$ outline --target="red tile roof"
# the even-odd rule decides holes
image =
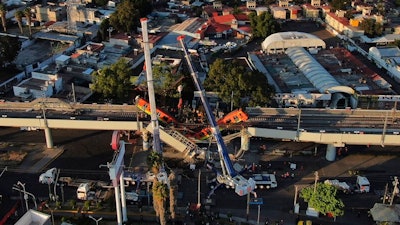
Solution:
[[[244,26],[239,26],[241,27],[237,28],[245,32],[250,33],[252,32],[251,26],[247,25],[242,25]]]
[[[307,4],[303,4],[302,7],[306,9],[312,10],[316,10],[318,8],[308,3]]]
[[[217,16],[213,17],[213,19],[216,23],[223,24],[231,24],[233,20],[236,20],[235,16],[230,14],[229,15]]]
[[[236,14],[234,15],[237,20],[240,21],[248,21],[249,19],[248,15],[244,14],[240,13],[242,14]]]
[[[221,33],[230,29],[231,29],[230,25],[220,24],[213,22],[208,26],[208,27],[205,33]]]
[[[326,13],[328,14],[333,18],[336,20],[340,23],[344,25],[349,25],[349,20],[347,18],[343,17],[339,17],[334,13]]]
[[[129,40],[129,36],[131,35],[127,35],[124,33],[119,33],[112,35],[113,40],[114,39],[125,40]]]
[[[78,53],[75,53],[71,55],[72,60],[73,59],[77,58],[82,54]]]

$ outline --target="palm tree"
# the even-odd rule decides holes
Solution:
[[[156,177],[153,182],[152,190],[153,196],[153,206],[156,212],[156,215],[159,216],[160,221],[160,225],[166,225],[165,204],[169,194],[168,185],[164,183],[160,182],[159,182]]]
[[[1,21],[3,28],[4,32],[7,32],[6,17],[6,9],[5,5],[0,3],[0,13]]]
[[[32,36],[31,24],[32,16],[31,8],[29,7],[28,7],[24,9],[24,13],[26,18],[29,30],[29,35]]]
[[[21,11],[19,10],[15,12],[15,16],[14,14],[16,20],[18,24],[18,26],[20,30],[21,34],[23,34],[22,19],[24,15],[25,14]]]
[[[175,172],[176,171],[171,171],[171,172],[168,178],[169,182],[169,200],[170,198],[169,207],[170,211],[171,219],[174,220],[176,216],[176,196],[178,191],[178,187],[177,178]]]

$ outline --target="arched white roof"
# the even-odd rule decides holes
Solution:
[[[322,93],[332,93],[341,92],[349,94],[354,94],[354,90],[349,87],[340,85],[333,76],[322,67],[304,48],[296,47],[292,48],[288,48],[285,53],[290,57],[293,62],[303,73],[312,84]]]
[[[262,43],[262,49],[268,52],[273,52],[277,49],[286,49],[292,47],[318,48],[326,49],[326,45],[324,41],[316,36],[308,33],[293,31],[288,32],[283,32],[275,33],[267,37]]]

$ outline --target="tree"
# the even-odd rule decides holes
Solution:
[[[362,30],[363,28],[365,35],[367,35],[368,37],[372,37],[381,36],[383,33],[383,25],[379,23],[378,23],[373,19],[365,19],[361,22],[360,26]]]
[[[99,7],[106,6],[108,2],[108,0],[96,0],[93,2],[97,5],[95,6],[101,6]]]
[[[108,39],[108,30],[110,27],[110,22],[109,18],[104,19],[101,23],[98,31],[98,35],[97,35],[100,40],[99,41],[99,42],[104,41]]]
[[[331,4],[332,8],[336,11],[337,10],[346,10],[349,5],[350,5],[351,1],[345,0],[332,0]]]
[[[174,96],[174,94],[177,94],[176,88],[176,81],[183,75],[179,73],[174,73],[173,71],[173,67],[164,62],[163,62],[158,65],[153,66],[152,70],[154,83],[153,82],[155,93],[157,94],[165,97],[170,96]]]
[[[275,3],[277,1],[273,0],[265,0],[263,1],[264,5],[270,5]]]
[[[158,173],[159,169],[162,165],[163,161],[163,155],[155,151],[151,151],[148,155],[146,161],[149,168],[151,168],[151,171],[152,169],[154,173]]]
[[[176,217],[176,200],[177,202],[176,196],[178,192],[178,184],[176,175],[175,171],[171,171],[171,172],[168,178],[170,186],[169,191],[169,199],[170,197],[169,206],[171,218],[173,221]]]
[[[156,177],[153,182],[152,188],[153,198],[153,206],[155,210],[157,216],[159,217],[161,225],[165,225],[166,223],[165,206],[169,191],[168,188],[167,184],[159,182]]]
[[[309,207],[313,208],[322,214],[325,215],[328,213],[332,214],[335,217],[344,215],[344,204],[341,199],[338,199],[336,195],[338,190],[333,186],[327,184],[321,183],[317,183],[316,187],[316,191],[314,193],[314,186],[307,187],[302,189],[300,193],[300,197],[304,199],[305,202],[308,202]]]
[[[32,14],[31,9],[32,8],[28,7],[24,9],[24,13],[26,18],[29,30],[29,35],[32,36],[32,31],[31,26]]]
[[[396,46],[400,48],[400,39],[395,39],[393,43],[387,44],[390,46]]]
[[[1,37],[0,38],[0,66],[3,68],[14,61],[20,51],[21,46],[21,42],[16,38],[11,37],[7,36],[3,36]]]
[[[274,33],[279,32],[280,28],[280,26],[277,22],[269,12],[264,12],[259,15],[258,15],[254,12],[253,12],[249,14],[250,23],[254,37],[256,37],[265,38]]]
[[[219,97],[225,102],[229,102],[233,101],[234,105],[238,107],[241,107],[247,104],[254,106],[258,105],[263,106],[271,101],[274,90],[268,83],[266,77],[258,71],[252,71],[242,66],[235,60],[231,61],[227,61],[223,59],[216,59],[210,66],[210,70],[207,78],[204,84],[205,88],[209,91],[213,91],[218,92]],[[242,99],[248,99],[247,103],[242,104]]]
[[[130,77],[130,74],[132,74],[131,68],[130,68],[125,59],[122,58],[112,65],[104,67],[104,68],[97,71],[92,74],[92,79],[93,81],[90,87],[92,91],[102,94],[106,98],[115,98],[122,99],[128,96],[128,94],[131,89],[131,85],[129,81]]]
[[[15,16],[14,14],[16,20],[18,24],[19,30],[20,28],[20,33],[23,34],[22,19],[24,15],[25,14],[21,11],[19,10],[15,12]]]
[[[130,33],[135,32],[137,27],[138,27],[140,22],[140,18],[144,17],[152,11],[152,7],[147,0],[125,0],[117,6],[116,10],[110,17],[110,23],[117,31],[122,32],[126,32]]]
[[[6,6],[4,4],[0,3],[0,15],[3,28],[3,31],[6,32],[7,32],[7,24],[6,15],[7,11],[6,10]]]
[[[167,184],[159,182],[156,175],[155,177],[152,184],[153,203],[153,207],[156,213],[156,216],[159,217],[161,225],[166,225],[165,210],[166,200],[168,197],[168,193],[169,193]],[[157,175],[163,165],[163,158],[162,153],[159,153],[155,151],[150,151],[146,159],[148,167],[150,167],[154,174]]]

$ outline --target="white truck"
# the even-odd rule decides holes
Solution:
[[[253,174],[251,178],[255,181],[256,187],[256,188],[261,189],[267,189],[274,188],[278,187],[276,178],[274,174],[265,173],[261,173],[259,174]]]
[[[77,199],[82,200],[103,200],[107,198],[108,192],[108,191],[99,187],[95,185],[95,183],[90,182],[88,183],[81,183],[78,187],[76,192],[77,194]]]
[[[359,193],[366,193],[370,192],[370,183],[367,177],[363,176],[358,176],[357,175],[355,187],[354,185],[350,185],[346,182],[342,182],[336,179],[330,180],[329,179],[324,181],[325,184],[331,185],[335,187],[339,190],[341,190],[345,193],[352,193],[353,191]]]
[[[78,186],[77,191],[77,199],[82,200],[89,200],[94,196],[94,192],[92,190],[91,192],[91,187],[90,183],[82,183]]]
[[[346,182],[342,182],[336,179],[332,179],[334,180],[325,180],[324,183],[335,187],[339,190],[343,191],[345,193],[351,193],[352,191],[351,187]]]

